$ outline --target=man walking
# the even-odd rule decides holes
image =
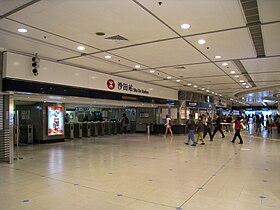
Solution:
[[[222,133],[222,138],[225,138],[225,136],[221,128],[221,121],[220,114],[218,113],[216,113],[216,118],[214,131],[212,137],[212,141],[214,137],[218,130],[219,132],[220,130],[221,135]]]

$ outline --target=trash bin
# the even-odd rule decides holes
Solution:
[[[74,126],[74,137],[77,138],[82,138],[83,134],[82,135],[83,132],[82,127],[82,123],[75,123]]]
[[[98,135],[104,136],[105,134],[105,123],[103,122],[99,122],[97,123],[98,125]]]
[[[83,130],[82,134],[83,132],[83,137],[90,137],[91,133],[91,128],[90,123],[86,122],[83,122],[82,124]]]
[[[19,142],[22,143],[29,143],[27,144],[33,143],[33,125],[29,124],[25,125],[21,125],[20,127],[19,138]]]
[[[65,138],[68,139],[73,139],[74,137],[74,124],[70,123],[72,124],[68,123],[65,123]]]
[[[109,121],[106,121],[105,124],[105,135],[111,135],[111,126]]]
[[[98,123],[96,122],[92,122],[90,123],[91,125],[91,136],[98,136]]]

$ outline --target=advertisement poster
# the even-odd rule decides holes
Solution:
[[[48,106],[48,134],[49,136],[60,135],[64,134],[64,112],[63,107],[57,106]]]

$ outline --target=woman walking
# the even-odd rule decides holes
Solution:
[[[198,119],[198,124],[196,130],[198,135],[197,138],[197,143],[199,143],[199,139],[202,143],[199,145],[205,145],[205,143],[203,139],[204,124],[201,116],[199,116]]]
[[[242,129],[244,125],[242,125],[242,123],[240,119],[240,117],[237,117],[235,121],[234,120],[235,126],[234,125],[235,133],[232,141],[230,142],[234,143],[236,138],[237,137],[238,137],[240,141],[239,144],[243,144],[243,141],[241,136],[240,133],[241,127]]]
[[[170,136],[173,137],[172,127],[172,123],[171,119],[167,113],[166,115],[166,122],[165,127],[166,125],[165,137],[167,135],[168,131],[170,132]]]

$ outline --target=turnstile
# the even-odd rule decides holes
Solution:
[[[90,123],[91,125],[91,136],[98,136],[98,123],[96,122],[92,122]]]
[[[109,122],[111,123],[111,134],[117,134],[118,133],[117,130],[117,123],[118,122],[114,121]]]
[[[90,137],[91,133],[91,126],[89,122],[83,122],[82,125],[83,129],[82,134],[83,132],[83,137]]]
[[[105,123],[103,122],[99,122],[97,123],[98,125],[98,135],[104,136],[105,134]]]
[[[122,129],[121,122],[116,122],[117,126],[117,132],[118,134],[122,134]]]
[[[65,123],[65,138],[68,139],[73,139],[74,137],[74,124],[70,123]]]
[[[106,121],[105,124],[105,135],[111,135],[111,123],[108,121]]]
[[[74,123],[74,137],[77,138],[82,138],[83,134],[82,125],[82,123]]]

